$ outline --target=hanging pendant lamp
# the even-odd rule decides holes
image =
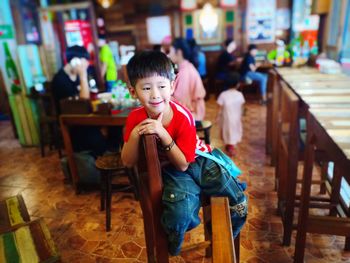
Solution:
[[[115,2],[115,0],[97,0],[98,4],[102,6],[102,7],[106,9],[113,5]]]

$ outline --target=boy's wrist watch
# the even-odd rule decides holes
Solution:
[[[175,142],[173,139],[170,144],[164,146],[161,148],[165,151],[170,151],[173,146],[174,146]]]

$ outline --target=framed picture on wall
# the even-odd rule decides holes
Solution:
[[[216,8],[208,9],[211,11],[205,10],[205,5],[203,9],[194,11],[194,36],[196,39],[198,44],[217,44],[223,42],[223,13],[221,9]]]
[[[26,43],[31,44],[36,44],[40,45],[41,43],[40,27],[39,22],[39,18],[37,10],[37,6],[31,1],[25,0],[21,0],[19,4],[20,4],[20,9],[19,7],[20,12],[22,25],[24,36]]]
[[[257,0],[248,0],[248,9],[246,18],[247,28],[247,33],[248,43],[273,43],[275,39],[275,35],[276,9],[276,0],[267,0],[263,1]]]

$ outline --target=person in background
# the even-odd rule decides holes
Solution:
[[[101,74],[102,76],[105,81],[105,86],[106,92],[111,92],[113,87],[116,85],[117,81],[117,67],[114,58],[113,54],[108,44],[105,40],[100,40],[100,44],[101,48],[99,54],[99,58],[101,62]]]
[[[236,62],[236,59],[233,53],[236,50],[237,46],[235,42],[232,38],[228,38],[224,43],[225,48],[221,54],[219,56],[216,67],[216,79],[222,80],[224,81],[224,85],[223,90],[225,90],[229,88],[230,87],[230,83],[232,83],[232,79],[237,79],[238,76],[239,78],[239,73],[232,70]]]
[[[182,38],[176,38],[173,42],[169,52],[168,56],[174,64],[178,67],[178,71],[176,79],[174,84],[175,90],[173,95],[175,99],[190,110],[194,116],[196,121],[203,121],[205,114],[205,103],[204,99],[206,92],[203,85],[202,80],[197,70],[192,63],[192,55],[191,50],[186,40]]]
[[[130,167],[137,165],[139,154],[139,147],[141,136],[145,134],[154,134],[159,138],[160,156],[167,159],[169,163],[162,168],[163,190],[163,195],[162,199],[163,207],[161,222],[168,239],[168,246],[170,255],[179,255],[184,238],[185,232],[194,228],[200,224],[199,212],[201,204],[200,197],[202,192],[207,196],[227,196],[230,201],[230,209],[233,231],[233,237],[237,236],[247,217],[247,199],[242,197],[242,202],[236,205],[234,201],[237,194],[237,188],[234,184],[234,180],[231,174],[211,159],[194,154],[196,150],[211,154],[211,147],[200,140],[196,134],[195,122],[190,112],[183,106],[173,101],[171,95],[174,90],[174,82],[175,74],[171,62],[163,52],[146,51],[135,55],[127,64],[127,70],[131,86],[130,91],[133,97],[138,99],[143,106],[132,111],[127,118],[124,136],[124,143],[121,156],[125,166]]]
[[[257,68],[255,57],[257,53],[257,46],[254,44],[250,44],[248,47],[248,51],[245,55],[241,65],[240,71],[242,79],[243,78],[248,78],[254,81],[257,81],[259,85],[260,91],[262,98],[262,104],[266,103],[267,84],[268,78],[267,74],[256,72]]]
[[[66,59],[67,63],[54,76],[51,83],[51,87],[58,115],[61,111],[59,102],[63,99],[79,97],[81,99],[90,99],[90,92],[88,82],[88,76],[87,71],[89,63],[89,54],[85,48],[80,46],[75,45],[66,49]],[[106,141],[98,127],[88,126],[84,126],[80,127],[73,127],[71,130],[71,137],[74,151],[78,152],[81,151],[91,150],[94,156],[102,155],[107,149]]]
[[[226,151],[229,156],[235,156],[235,148],[236,144],[240,142],[242,138],[242,123],[241,119],[242,113],[242,107],[245,102],[243,94],[237,90],[238,85],[239,81],[239,77],[237,75],[235,78],[231,78],[230,88],[227,90],[219,94],[217,101],[218,106],[219,106],[217,118],[218,123],[221,130],[221,135],[224,142]]]
[[[161,46],[161,50],[159,50],[167,55],[169,54],[172,41],[172,37],[169,35],[167,36],[166,36],[162,39]]]
[[[202,79],[204,79],[205,78],[207,74],[206,67],[206,58],[204,52],[201,51],[200,46],[198,46],[195,39],[194,38],[189,40],[189,44],[192,51],[194,64],[198,71]]]
[[[161,45],[159,44],[155,44],[154,46],[153,44],[152,50],[155,51],[161,51]]]

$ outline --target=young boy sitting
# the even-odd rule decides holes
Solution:
[[[237,236],[246,219],[247,211],[246,199],[240,204],[231,203],[232,197],[237,197],[237,193],[243,195],[237,188],[232,176],[224,169],[215,162],[207,158],[195,154],[196,149],[205,152],[211,152],[210,146],[205,144],[197,138],[194,118],[188,109],[171,100],[171,96],[174,90],[173,84],[175,76],[172,64],[165,54],[155,51],[144,51],[132,57],[127,66],[127,71],[131,86],[130,93],[134,98],[138,98],[142,106],[130,113],[126,123],[124,137],[124,145],[122,151],[122,159],[125,166],[132,167],[137,163],[140,137],[144,134],[156,134],[162,147],[162,152],[171,164],[163,168],[162,172],[163,186],[163,212],[161,221],[169,240],[169,253],[173,255],[179,255],[185,232],[197,226],[200,222],[198,214],[200,207],[200,196],[201,192],[208,196],[226,196],[230,199],[231,213],[231,218],[233,222],[233,236]]]

